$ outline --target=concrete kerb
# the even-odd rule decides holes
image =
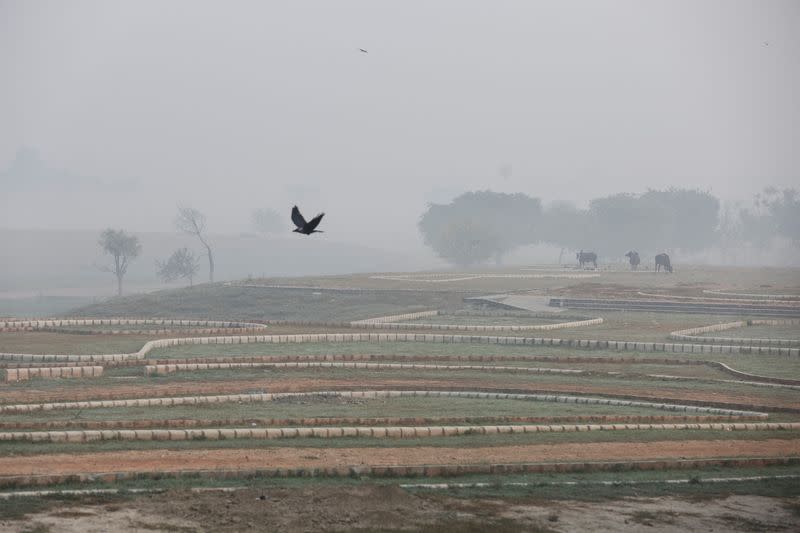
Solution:
[[[669,334],[671,339],[695,343],[739,346],[752,349],[767,346],[791,347],[800,344],[800,341],[789,339],[767,339],[736,337],[713,337],[703,336],[704,334],[758,325],[777,326],[789,325],[793,326],[800,325],[800,319],[755,319],[744,321],[736,321],[674,331]],[[796,355],[796,353],[789,352],[785,355]],[[769,354],[774,353],[767,350]]]
[[[90,472],[72,474],[55,474],[0,476],[0,487],[41,486],[70,483],[90,483],[98,481],[116,481],[175,478],[198,479],[237,479],[301,477],[339,477],[374,478],[387,477],[396,478],[419,477],[452,477],[476,474],[492,475],[522,473],[548,473],[559,472],[570,473],[699,469],[717,467],[738,467],[791,466],[800,464],[800,457],[765,457],[727,458],[620,461],[526,463],[434,464],[406,465],[350,465],[321,468],[296,467],[292,468],[234,469],[201,470],[197,469],[150,471]]]
[[[512,399],[516,400],[590,404],[629,407],[640,407],[671,411],[688,411],[712,415],[757,417],[766,418],[768,414],[755,411],[632,400],[627,400],[582,396],[554,395],[556,394],[490,393],[478,391],[446,391],[381,390],[369,392],[369,398],[425,397],[445,397],[495,399]],[[352,397],[354,391],[318,391],[312,392],[277,393],[267,394],[243,394],[177,397],[82,401],[0,405],[0,413],[25,413],[48,410],[84,409],[118,407],[157,407],[190,403],[194,405],[231,402],[258,402],[271,401],[286,398],[341,397]]]

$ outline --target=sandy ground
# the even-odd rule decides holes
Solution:
[[[102,472],[310,467],[362,465],[406,465],[568,461],[623,460],[674,458],[745,457],[800,456],[800,440],[769,439],[760,441],[741,440],[708,441],[696,440],[617,443],[572,443],[501,446],[466,448],[421,446],[409,448],[299,448],[287,447],[236,449],[169,450],[163,449],[0,457],[0,475],[97,473]]]
[[[230,493],[178,491],[163,494],[142,496],[118,503],[93,505],[67,504],[29,515],[26,519],[0,522],[0,533],[31,531],[86,532],[138,532],[283,531],[294,532],[367,530],[462,531],[522,531],[555,532],[601,531],[616,532],[755,531],[796,531],[798,499],[745,496],[696,500],[676,498],[631,498],[599,502],[486,499],[480,498],[465,500],[437,494],[413,494],[395,486],[360,485],[356,486],[256,489],[247,489]]]

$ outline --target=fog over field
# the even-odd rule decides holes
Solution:
[[[780,191],[800,187],[800,105],[800,4],[794,1],[544,2],[377,2],[39,1],[0,1],[0,188],[0,229],[80,231],[97,251],[95,235],[108,226],[132,233],[175,233],[173,222],[179,204],[201,210],[216,243],[252,232],[252,210],[274,209],[283,220],[272,233],[301,242],[264,244],[282,258],[278,266],[269,265],[269,252],[224,274],[332,272],[387,267],[384,252],[403,256],[402,268],[444,267],[443,255],[426,244],[416,224],[431,203],[444,204],[470,190],[525,194],[549,206],[567,200],[580,210],[606,195],[678,188],[702,191],[720,199],[720,214],[751,207],[754,195],[769,186]],[[692,260],[788,263],[796,258],[796,246],[788,252],[692,255]],[[292,236],[288,210],[297,203],[308,218],[324,210],[323,235]],[[556,251],[514,251],[511,260],[556,260],[559,248],[593,247],[585,241],[552,243]],[[326,255],[305,249],[320,242],[349,245]],[[4,231],[0,245],[11,250],[25,235]],[[136,268],[152,270],[153,246],[144,241],[147,265]],[[11,267],[0,276],[12,285]],[[351,249],[370,250],[367,260]]]

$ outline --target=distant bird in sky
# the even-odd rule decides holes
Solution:
[[[291,217],[293,222],[297,227],[292,231],[307,235],[317,232],[323,232],[320,230],[315,229],[319,224],[325,213],[318,214],[315,218],[307,222],[302,215],[296,205],[292,208]]]
[[[368,53],[368,51],[362,48],[359,48],[359,50],[363,53]]]

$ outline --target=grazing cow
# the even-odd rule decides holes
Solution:
[[[637,251],[630,251],[624,255],[629,258],[629,262],[632,270],[637,270],[640,263],[640,257]]]
[[[655,269],[657,273],[663,265],[665,272],[673,272],[669,256],[666,253],[662,253],[655,256]]]
[[[585,252],[582,250],[576,254],[576,256],[580,268],[584,268],[584,264],[589,263],[593,263],[595,270],[597,267],[597,254],[593,252]]]

